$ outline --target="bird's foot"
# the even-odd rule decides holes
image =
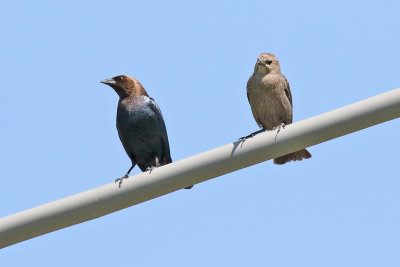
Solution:
[[[273,130],[277,130],[277,131],[275,138],[275,142],[278,134],[281,130],[282,129],[284,129],[286,125],[283,123],[281,123],[281,124],[273,128]]]
[[[158,163],[158,166],[155,166],[147,167],[146,170],[147,172],[148,170],[150,175],[152,171],[160,166]]]
[[[243,141],[243,143],[246,139],[251,138],[260,133],[266,131],[266,129],[262,129],[257,131],[256,131],[244,137],[240,137],[239,140],[239,141]]]
[[[127,179],[129,177],[128,174],[125,174],[123,177],[119,178],[118,177],[115,181],[116,184],[118,181],[119,185],[119,189],[120,188],[123,181],[123,179]]]
[[[159,162],[159,157],[155,157],[155,166],[151,166],[146,168],[146,171],[150,171],[149,172],[150,175],[152,171],[156,168],[160,167],[161,165]]]
[[[156,166],[150,166],[152,167],[148,167],[147,166],[146,171],[149,171],[149,175],[155,167]]]
[[[240,141],[245,141],[246,139],[254,137],[256,135],[253,133],[251,134],[247,135],[249,136],[240,137],[239,140]]]

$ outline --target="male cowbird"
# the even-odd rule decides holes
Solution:
[[[292,123],[293,115],[292,97],[289,84],[284,75],[281,74],[279,61],[273,54],[267,53],[263,53],[258,56],[254,69],[254,72],[249,79],[247,85],[247,95],[254,118],[261,129],[241,139],[245,139],[251,137],[263,131],[277,129],[278,132],[284,126]],[[302,160],[303,158],[308,159],[312,155],[305,149],[297,151],[274,159],[274,164],[284,164],[290,161]]]
[[[129,173],[134,167],[136,163],[143,172],[172,162],[167,133],[163,117],[159,107],[155,101],[149,96],[144,88],[139,81],[132,77],[124,75],[120,75],[112,78],[106,79],[100,82],[112,87],[119,96],[117,112],[116,125],[120,139],[124,148],[132,163],[131,167],[123,177],[116,179],[120,186],[123,179],[128,177]]]

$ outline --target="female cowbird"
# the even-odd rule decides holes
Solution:
[[[249,138],[262,131],[277,129],[279,133],[280,128],[292,123],[293,115],[292,97],[289,84],[284,75],[281,74],[279,61],[273,54],[267,53],[263,53],[258,56],[254,69],[254,72],[249,79],[247,85],[247,95],[254,118],[261,129],[241,139]],[[274,159],[274,164],[284,164],[290,161],[302,160],[303,158],[308,159],[312,155],[305,149],[297,151]]]
[[[134,167],[136,163],[143,172],[159,166],[165,165],[172,162],[166,128],[162,114],[158,105],[147,93],[139,81],[132,77],[125,75],[122,75],[107,79],[100,82],[112,87],[119,96],[117,112],[116,125],[120,139],[124,148],[132,163],[131,167],[123,177],[116,179],[120,186],[123,179],[128,177],[129,173]]]

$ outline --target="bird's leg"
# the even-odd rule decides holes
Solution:
[[[273,130],[277,130],[277,131],[275,138],[275,142],[277,137],[277,136],[281,129],[284,129],[286,125],[283,123],[281,123],[281,124],[273,128]]]
[[[152,171],[152,170],[156,168],[161,166],[159,162],[159,158],[157,155],[155,158],[155,166],[148,167],[146,170],[149,171],[149,175]]]
[[[155,156],[155,161],[156,167],[160,167],[161,166],[159,162],[160,161],[158,155],[156,158]]]
[[[244,141],[249,138],[251,138],[260,133],[266,131],[266,130],[264,127],[263,129],[256,131],[248,135],[249,136],[241,137],[239,139],[240,141]]]
[[[115,181],[115,183],[119,182],[119,186],[120,188],[123,180],[124,179],[125,179],[129,177],[130,170],[131,171],[134,167],[136,165],[132,165],[125,175],[123,177],[119,178],[118,177]]]

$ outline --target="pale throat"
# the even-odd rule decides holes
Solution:
[[[257,65],[257,66],[256,68],[258,73],[263,74],[267,74],[268,72],[267,73],[267,69],[266,67],[261,65]]]

